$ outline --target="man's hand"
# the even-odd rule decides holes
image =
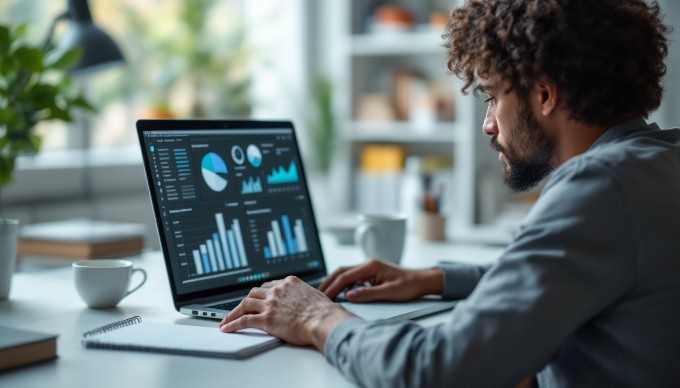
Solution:
[[[246,328],[257,328],[295,345],[312,345],[318,350],[323,352],[323,347],[332,330],[343,320],[353,315],[334,302],[325,295],[294,276],[290,276],[283,280],[278,280],[265,283],[260,287],[253,288],[245,299],[223,319],[219,325],[221,332],[232,332]]]
[[[406,269],[375,259],[371,259],[367,263],[357,266],[340,268],[324,280],[319,289],[331,299],[335,298],[343,289],[360,282],[369,282],[371,286],[352,289],[346,293],[345,299],[352,302],[365,302],[381,300],[386,301],[406,301],[415,299],[424,295],[433,294],[441,294],[443,290],[443,275],[440,269],[436,268],[421,270]]]

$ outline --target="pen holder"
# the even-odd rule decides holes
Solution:
[[[442,241],[446,239],[446,218],[439,213],[429,212],[422,212],[420,215],[420,236],[423,241]]]

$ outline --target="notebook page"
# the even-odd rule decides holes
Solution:
[[[137,324],[123,327],[107,332],[88,337],[84,342],[95,342],[133,348],[137,347],[176,350],[181,350],[189,352],[209,352],[229,354],[234,354],[247,349],[279,341],[276,337],[261,333],[221,333],[217,327],[212,328],[184,325],[168,324],[149,322],[142,322]]]

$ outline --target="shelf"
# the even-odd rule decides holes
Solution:
[[[389,56],[419,54],[445,55],[444,40],[441,36],[443,31],[426,31],[424,32],[406,32],[384,33],[360,34],[351,35],[350,44],[350,50],[353,55],[360,56]]]
[[[338,17],[342,19],[336,24],[339,48],[332,52],[336,56],[338,88],[337,96],[343,109],[338,119],[341,129],[339,136],[342,143],[350,149],[351,156],[343,160],[344,166],[335,172],[334,181],[338,180],[338,196],[330,202],[337,208],[332,211],[364,211],[362,184],[354,173],[360,167],[362,152],[370,145],[396,146],[402,150],[404,157],[430,155],[455,160],[455,166],[448,171],[442,171],[442,180],[451,187],[451,204],[446,208],[451,223],[460,226],[464,231],[453,234],[454,238],[459,234],[465,238],[482,237],[485,243],[502,244],[508,241],[508,232],[501,227],[481,225],[479,191],[481,178],[493,160],[486,161],[488,150],[488,140],[479,130],[484,113],[481,105],[474,98],[457,94],[458,81],[444,77],[447,56],[446,41],[442,36],[446,31],[423,23],[408,31],[390,31],[372,26],[373,8],[362,0],[338,1]],[[436,82],[454,95],[454,108],[450,120],[433,122],[437,115],[384,114],[391,105],[393,109],[395,70],[412,71],[415,78]],[[377,122],[358,120],[383,117],[387,120],[412,116],[415,120]],[[413,105],[414,99],[409,107],[424,110],[425,106]],[[360,99],[375,94],[376,101]],[[411,84],[420,91],[424,89],[422,84]],[[496,213],[487,211],[489,218],[491,222]],[[453,4],[462,4],[464,0],[453,0]],[[405,204],[410,202],[409,198],[400,199]],[[405,76],[401,84],[408,86]],[[504,200],[502,193],[497,199]]]
[[[375,142],[398,143],[447,143],[454,144],[457,140],[457,127],[455,123],[438,123],[427,129],[419,129],[413,124],[407,122],[401,123],[367,123],[355,122],[350,125],[346,134],[348,140],[358,142]]]

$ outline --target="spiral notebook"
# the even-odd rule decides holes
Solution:
[[[140,316],[134,316],[84,333],[81,342],[86,348],[94,348],[138,351],[185,355],[237,359],[246,358],[277,346],[281,343],[279,339],[263,332],[253,330],[234,333],[222,333],[216,328],[148,322],[143,322]]]

